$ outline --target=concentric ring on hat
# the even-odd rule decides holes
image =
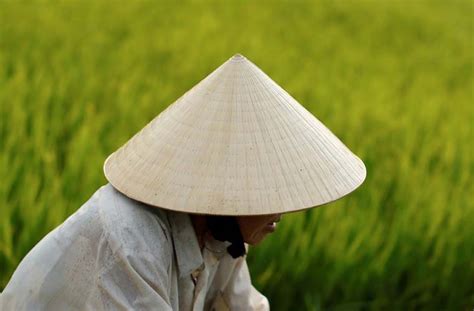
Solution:
[[[149,205],[171,210],[189,213],[217,215],[257,215],[293,212],[322,205],[337,200],[352,192],[362,184],[366,176],[365,164],[355,155],[324,125],[253,63],[238,53],[216,69],[164,110],[121,147],[107,158],[104,164],[104,172],[107,179],[116,189],[131,198]]]

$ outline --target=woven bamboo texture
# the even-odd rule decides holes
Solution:
[[[164,110],[107,159],[104,164],[105,176],[114,187],[129,197],[150,205],[182,212],[219,215],[255,215],[290,212],[318,206],[338,199],[353,191],[364,181],[366,174],[364,163],[355,155],[324,125],[245,56],[238,54],[228,60]]]

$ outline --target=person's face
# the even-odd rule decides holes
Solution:
[[[264,239],[266,235],[275,231],[277,223],[281,219],[281,214],[269,214],[271,215],[247,216],[240,216],[236,217],[238,223],[241,231],[242,236],[245,242],[251,245],[255,245],[259,243]]]

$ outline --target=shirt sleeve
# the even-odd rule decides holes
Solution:
[[[247,310],[262,311],[270,310],[268,299],[263,295],[252,285],[249,271],[245,257],[239,257],[236,264],[228,283],[223,293],[223,297],[229,309],[233,311]]]
[[[143,207],[128,199],[121,196],[117,196],[114,190],[109,196],[105,196],[99,212],[105,243],[98,247],[99,253],[97,260],[99,264],[95,285],[91,285],[94,289],[88,299],[86,310],[172,310],[172,305],[170,292],[171,268],[172,258],[171,245],[165,224],[151,213],[145,211]]]
[[[156,257],[150,254],[145,253],[130,255],[120,253],[114,257],[113,262],[103,271],[98,275],[96,294],[92,296],[88,304],[88,309],[95,310],[172,310],[169,295],[169,283],[167,269],[162,265],[157,263]]]
[[[172,249],[165,224],[152,214],[148,213],[131,201],[125,201],[122,197],[110,192],[110,188],[101,188],[102,190],[64,222],[41,240],[23,259],[0,296],[0,310],[33,310],[37,311],[56,310],[84,310],[88,311],[115,310],[171,310],[172,298],[170,294],[171,287]]]

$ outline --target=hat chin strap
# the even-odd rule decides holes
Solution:
[[[245,255],[246,251],[243,238],[241,233],[240,228],[235,217],[233,216],[221,216],[207,215],[206,220],[207,226],[210,232],[214,239],[221,241],[227,241],[233,243],[227,247],[227,251],[234,259]]]

